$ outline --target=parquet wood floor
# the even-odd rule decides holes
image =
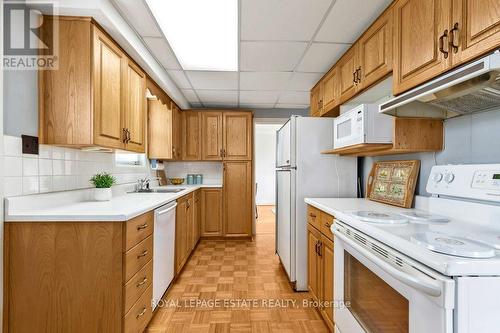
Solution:
[[[254,332],[258,333],[275,332],[329,332],[315,308],[303,305],[303,301],[311,299],[309,293],[295,293],[291,287],[275,253],[274,232],[259,233],[257,228],[257,234],[253,241],[247,240],[207,240],[201,241],[178,278],[170,288],[152,319],[146,331],[150,333],[217,332]],[[262,219],[266,215],[260,215]]]

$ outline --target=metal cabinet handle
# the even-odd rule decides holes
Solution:
[[[145,224],[138,225],[137,228],[138,231],[144,229],[146,229],[148,227],[148,223],[143,223]]]
[[[190,208],[191,205],[189,201],[187,201],[187,206],[186,204],[187,208]]]
[[[318,254],[321,258],[322,256],[322,249],[323,243],[320,241],[318,245]]]
[[[356,72],[355,70],[353,73],[353,83],[356,84],[357,83],[356,79],[357,81]]]
[[[223,157],[223,150],[221,147],[220,152],[220,157]]]
[[[148,254],[148,250],[144,250],[141,254],[137,255],[137,259],[139,259],[146,256]]]
[[[138,283],[137,282],[137,286],[138,288],[145,284],[148,280],[147,277],[144,277],[142,281]]]
[[[325,222],[325,227],[330,228],[331,225],[327,222],[326,224]]]
[[[448,31],[447,28],[439,38],[439,51],[444,54],[444,58],[447,59],[449,54],[450,53],[446,50],[444,48],[445,43],[444,42],[444,38],[448,38]]]
[[[450,39],[449,44],[453,50],[453,53],[457,53],[459,49],[459,35],[458,36],[459,30],[459,24],[460,23],[456,22],[453,27],[450,31]],[[458,37],[458,39],[457,44],[455,44],[455,37]]]
[[[127,143],[128,136],[127,135],[127,129],[125,128],[122,129],[123,133],[123,138],[122,142],[125,143]]]
[[[311,213],[308,215],[313,218],[316,218],[317,216],[315,214]]]
[[[136,317],[137,319],[141,317],[146,313],[147,309],[145,306],[144,306],[142,310]]]
[[[360,83],[361,81],[361,65],[357,70],[356,68],[356,72],[357,82]]]
[[[316,254],[320,255],[319,254],[319,249],[318,251],[319,241],[317,241],[315,245],[315,250]]]

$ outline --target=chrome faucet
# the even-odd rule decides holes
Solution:
[[[143,191],[149,189],[149,187],[151,179],[150,178],[147,178],[143,179],[138,179],[137,184],[137,190],[139,191]]]

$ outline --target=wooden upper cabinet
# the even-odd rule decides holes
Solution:
[[[336,66],[338,71],[338,76],[340,96],[340,103],[343,103],[353,97],[356,93],[358,88],[357,83],[357,76],[356,70],[358,69],[357,64],[357,43],[345,53],[339,61]]]
[[[173,160],[182,160],[182,112],[176,104],[172,102],[172,138]]]
[[[181,118],[182,120],[182,160],[201,160],[201,143],[200,139],[201,131],[201,117],[200,112],[192,111],[184,111]]]
[[[146,75],[139,67],[129,60],[128,61],[126,72],[126,81],[127,83],[125,99],[125,127],[128,132],[129,137],[126,141],[126,149],[130,151],[141,153],[145,153],[146,143],[146,88]]]
[[[202,160],[222,160],[223,138],[223,121],[222,112],[206,112],[201,112],[201,142]]]
[[[228,237],[246,237],[252,235],[252,205],[253,201],[252,196],[253,189],[252,180],[252,161],[229,161],[224,163],[223,185],[224,187],[223,193],[224,199],[223,203],[224,215],[224,235]]]
[[[452,23],[450,27],[450,45],[452,52],[452,57],[453,65],[457,65],[475,58],[487,52],[500,47],[500,2],[497,0],[453,0],[453,12]]]
[[[252,112],[223,112],[223,155],[224,160],[252,160]]]
[[[44,20],[58,20],[59,28],[59,38],[58,71],[39,71],[39,129],[40,143],[68,146],[79,148],[94,146],[138,152],[146,152],[146,79],[145,74],[112,39],[89,18],[75,17],[56,17],[44,16]],[[43,29],[48,29],[51,25],[42,25],[42,34],[49,33]]]
[[[339,104],[339,99],[340,95],[338,77],[338,71],[337,67],[333,67],[322,80],[321,85],[321,90],[322,96],[320,100],[320,107],[321,105],[320,114],[321,116],[325,115],[329,115],[338,116],[338,113],[330,114],[330,112],[333,108]]]
[[[310,106],[310,115],[313,116],[319,116],[320,114],[320,107],[321,99],[320,95],[321,91],[321,84],[317,84],[311,91]]]
[[[360,82],[360,89],[367,88],[392,72],[392,61],[393,39],[392,22],[393,18],[392,14],[392,10],[387,10],[362,36],[358,42],[358,58]]]
[[[152,99],[148,101],[148,157],[151,159],[172,159],[172,111],[170,105],[172,103],[164,104],[160,99]]]
[[[450,60],[449,34],[451,17],[451,0],[399,0],[394,7],[394,72],[393,91],[395,95],[403,92],[435,77],[449,68]]]
[[[113,41],[97,28],[93,26],[94,38],[94,143],[101,146],[121,149],[125,149],[124,116],[125,81],[124,77],[127,60],[124,53],[120,49]]]

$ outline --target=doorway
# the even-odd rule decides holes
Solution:
[[[275,194],[276,190],[275,185],[276,180],[275,169],[276,147],[276,133],[286,121],[288,119],[255,119],[254,129],[255,169],[255,178],[256,226],[256,234],[275,234]]]

